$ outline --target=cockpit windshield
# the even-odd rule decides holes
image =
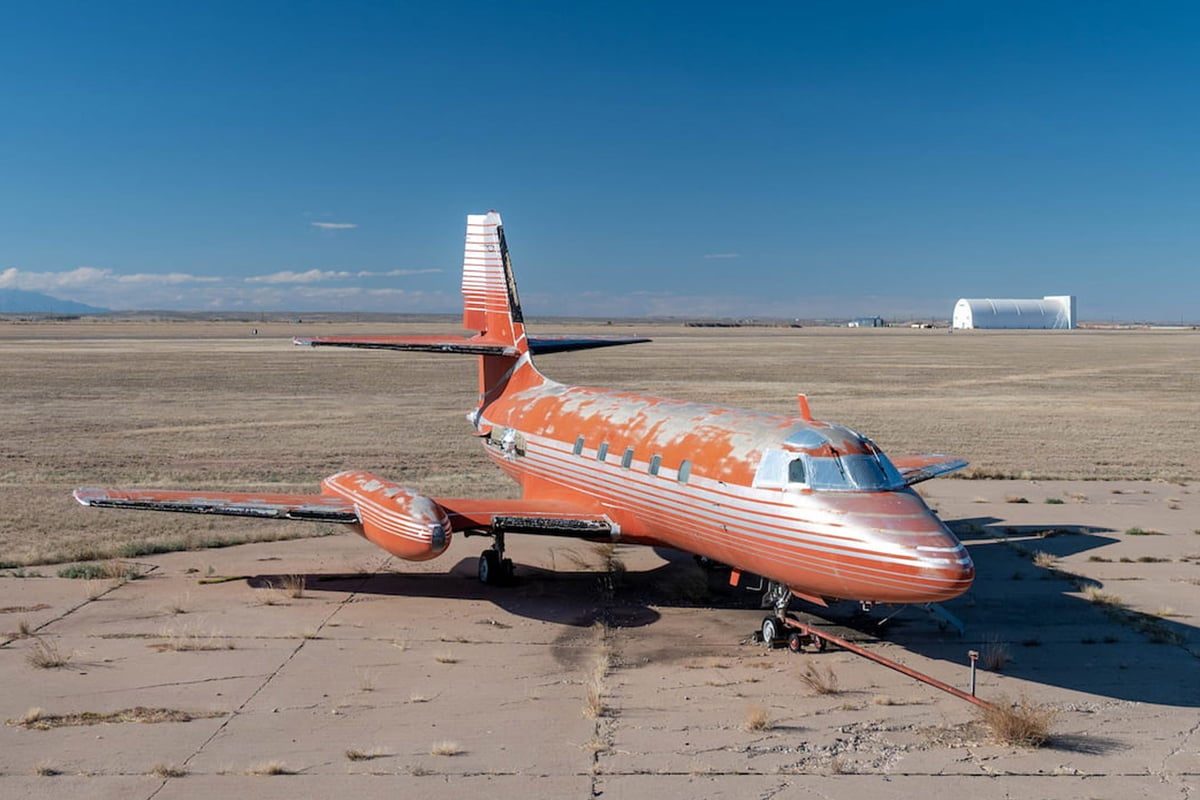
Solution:
[[[883,452],[864,437],[861,441],[865,453],[839,453],[829,447],[822,448],[822,454],[773,449],[766,451],[756,474],[754,486],[780,488],[792,487],[839,491],[883,491],[901,488],[906,485],[904,479]]]

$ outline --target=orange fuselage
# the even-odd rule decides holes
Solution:
[[[762,467],[767,452],[883,456],[871,443],[846,428],[822,422],[585,387],[568,387],[543,378],[527,360],[516,364],[504,391],[484,401],[474,417],[489,456],[521,485],[525,499],[560,500],[594,508],[613,522],[615,541],[675,547],[784,584],[803,596],[894,603],[935,602],[959,596],[971,586],[975,569],[964,547],[910,487],[900,484],[866,490],[851,482],[839,491],[769,480]]]

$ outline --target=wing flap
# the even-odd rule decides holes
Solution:
[[[969,464],[966,460],[956,457],[938,454],[924,454],[915,456],[899,457],[891,457],[891,460],[908,486],[965,468]]]
[[[73,493],[76,500],[83,505],[92,507],[163,511],[349,524],[356,524],[360,521],[355,507],[342,498],[326,495],[235,493],[196,491],[89,488],[76,489]]]
[[[453,530],[484,530],[500,533],[521,533],[590,539],[609,537],[619,532],[619,528],[598,508],[560,501],[454,498],[434,498],[433,500],[446,511]]]

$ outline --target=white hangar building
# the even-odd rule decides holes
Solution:
[[[1074,329],[1076,322],[1076,298],[1072,296],[1046,296],[1041,299],[959,299],[954,306],[951,325],[955,329]]]

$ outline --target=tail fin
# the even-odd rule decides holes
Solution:
[[[475,339],[512,348],[512,352],[518,357],[529,351],[520,304],[500,214],[494,210],[482,215],[468,215],[463,263],[462,292],[464,299],[463,324],[466,329],[478,332]]]
[[[463,259],[462,292],[464,298],[463,327],[477,332],[469,341],[501,346],[505,351],[503,355],[484,354],[479,357],[479,404],[480,409],[508,386],[515,373],[524,372],[524,381],[542,381],[541,377],[531,363],[522,314],[501,218],[497,211],[492,210],[482,215],[468,215]],[[524,360],[526,369],[519,369]]]
[[[468,215],[463,259],[462,292],[464,299],[463,326],[475,334],[469,338],[440,336],[337,336],[293,339],[296,344],[305,345],[470,354],[480,357],[479,390],[481,407],[508,388],[523,389],[545,380],[531,364],[532,354],[570,351],[649,341],[645,338],[622,336],[547,336],[527,338],[500,214],[494,210],[482,215]]]

